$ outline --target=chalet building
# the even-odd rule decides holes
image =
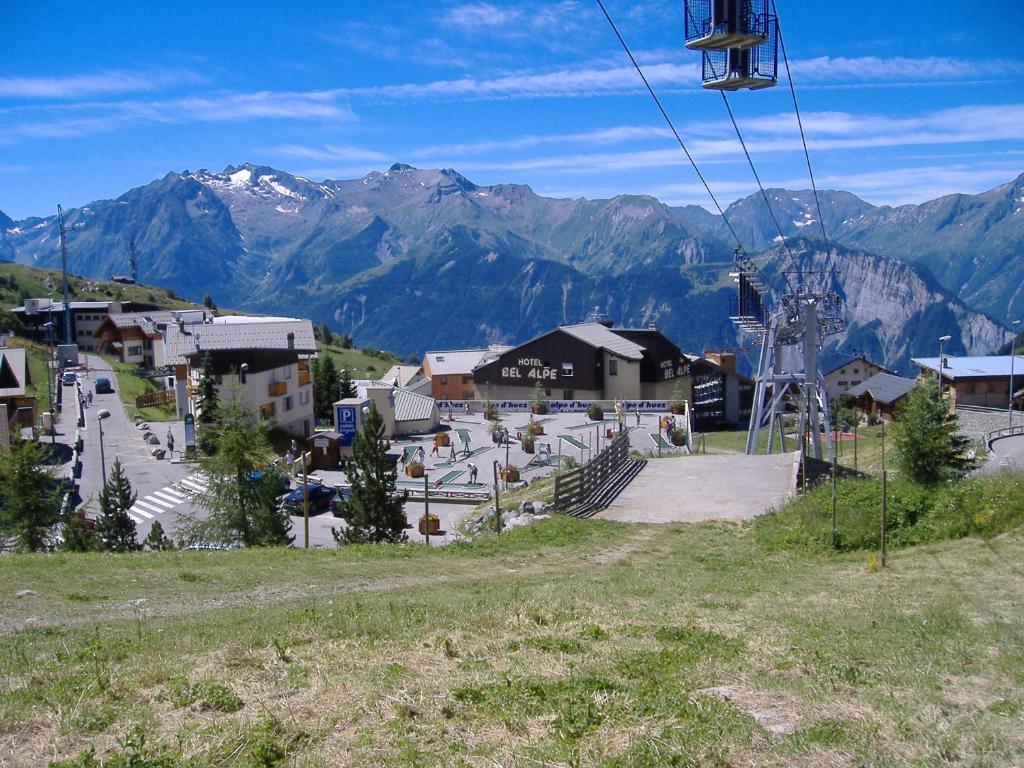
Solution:
[[[754,392],[754,380],[737,373],[735,353],[706,353],[706,358],[691,357],[692,397],[691,403],[695,430],[702,431],[748,425],[751,416]]]
[[[822,366],[829,402],[836,405],[839,399],[864,382],[879,373],[894,375],[893,372],[863,356],[853,356],[837,353],[825,359]]]
[[[1010,378],[1014,376],[1015,403],[1021,396],[1021,389],[1024,384],[1024,356],[1002,356],[964,357],[942,356],[941,381],[944,395],[948,398],[952,411],[961,405],[1007,409],[1010,398]],[[940,372],[939,358],[919,358],[911,361],[921,369],[920,379],[935,377]]]
[[[891,421],[896,409],[903,400],[917,385],[917,381],[882,372],[875,375],[848,391],[845,395],[854,399],[857,409],[866,416],[875,416],[886,421]]]
[[[309,361],[317,352],[311,321],[289,318],[224,316],[196,324],[170,324],[166,326],[161,353],[164,365],[174,366],[176,399],[180,413],[190,412],[201,422],[201,414],[196,412],[196,400],[205,357],[209,353],[220,401],[228,402],[237,397],[258,410],[260,414],[291,435],[304,438],[313,432],[314,422],[312,383]]]
[[[5,415],[4,422],[9,439],[18,435],[21,427],[33,427],[36,423],[36,397],[27,393],[26,387],[30,382],[25,348],[0,347],[0,405]]]
[[[71,313],[71,339],[64,339],[64,303],[47,298],[25,299],[24,305],[10,309],[21,321],[26,336],[42,343],[51,342],[55,345],[65,343],[77,343],[82,351],[96,351],[96,331],[111,313],[153,311],[157,309],[155,305],[136,302],[104,301],[69,301]],[[44,327],[47,322],[53,322],[52,335]]]
[[[123,363],[131,363],[150,368],[160,368],[166,364],[163,358],[163,340],[168,325],[204,323],[210,315],[205,309],[168,311],[163,310],[125,313],[111,313],[100,323],[94,332],[93,347],[96,351],[117,356]]]
[[[432,393],[432,383],[424,374],[422,367],[417,365],[394,365],[382,376],[380,380],[394,387],[399,387],[406,390],[430,397]]]
[[[422,367],[423,375],[431,381],[430,395],[436,400],[470,400],[481,399],[475,387],[474,369],[487,360],[491,360],[511,348],[507,346],[494,345],[484,349],[429,351],[425,354]]]

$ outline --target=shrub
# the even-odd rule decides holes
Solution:
[[[590,419],[596,421],[604,419],[604,411],[602,406],[598,403],[594,402],[587,408],[587,414]]]

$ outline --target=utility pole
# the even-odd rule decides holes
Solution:
[[[837,497],[837,490],[836,486],[837,480],[837,456],[835,448],[835,444],[833,442],[831,476],[831,545],[834,550],[836,546],[836,519]]]
[[[500,534],[502,529],[499,496],[498,462],[495,460],[492,465],[494,476],[495,510],[495,524],[496,532]]]
[[[425,538],[425,542],[429,547],[430,541],[429,505],[429,480],[428,476],[425,472],[423,477],[424,483],[424,503],[423,530]]]
[[[302,462],[303,476],[303,505],[304,527],[304,548],[309,549],[309,510],[308,487],[308,472],[304,451],[300,456]]]
[[[61,255],[62,275],[62,282],[64,309],[64,344],[71,344],[74,340],[72,336],[71,325],[71,312],[69,302],[69,296],[67,262],[66,231],[63,215],[63,208],[58,203],[59,238]]]

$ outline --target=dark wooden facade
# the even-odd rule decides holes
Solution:
[[[602,350],[566,333],[559,328],[510,350],[474,371],[474,378],[477,388],[486,393],[486,385],[508,387],[533,387],[538,380],[545,389],[577,390],[582,392],[600,390],[604,379]],[[565,366],[571,366],[571,371]]]

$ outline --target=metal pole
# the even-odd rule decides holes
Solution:
[[[303,472],[303,506],[304,528],[304,548],[309,548],[309,511],[308,488],[308,472],[304,452],[301,456]]]
[[[836,487],[837,479],[837,455],[834,448],[832,452],[831,483],[831,545],[834,550],[836,546],[836,521],[837,491]]]
[[[858,444],[857,421],[859,421],[859,414],[858,414],[853,426],[854,426],[854,470],[857,471],[858,469]]]
[[[102,419],[97,419],[100,435],[101,470],[102,474],[103,483],[105,486],[106,478],[104,447],[104,440],[102,424]]]
[[[887,559],[886,544],[887,501],[887,473],[883,468],[882,473],[882,494],[881,517],[881,534],[880,538],[881,550],[881,558],[880,556],[881,567],[885,568]]]
[[[499,495],[498,472],[498,462],[494,461],[492,465],[494,476],[495,508],[495,522],[496,532],[500,534],[502,529],[501,522],[501,517]]]
[[[1011,340],[1010,345],[1011,367],[1009,386],[1008,411],[1008,427],[1013,428],[1013,406],[1014,384],[1015,362],[1016,330],[1016,326],[1022,321],[1016,320],[1011,323]]]
[[[52,361],[52,321],[48,330],[48,338],[47,373],[48,395],[50,422],[51,445],[55,445],[55,440],[54,407],[52,389],[52,378],[53,372],[51,367]]]
[[[423,520],[425,540],[425,543],[429,546],[430,542],[429,523],[429,490],[428,475],[424,472],[424,502],[425,508]]]

